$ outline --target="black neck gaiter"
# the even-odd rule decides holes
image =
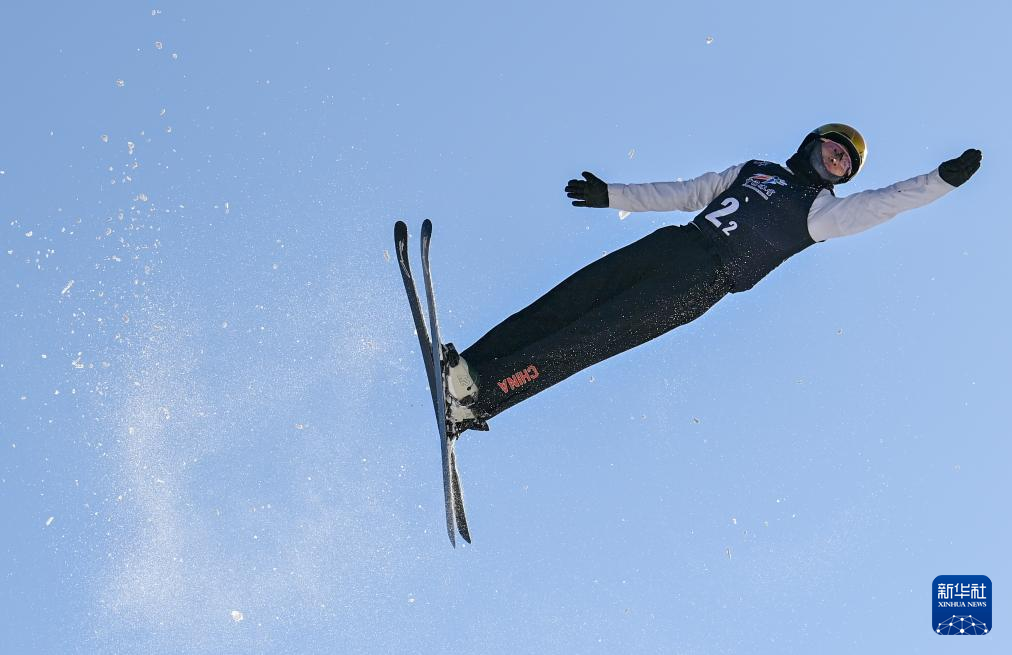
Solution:
[[[798,177],[807,184],[833,190],[833,184],[822,177],[812,164],[812,160],[814,149],[820,143],[816,140],[811,140],[801,145],[796,153],[789,158],[786,163],[790,170]]]

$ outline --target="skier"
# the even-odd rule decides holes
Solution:
[[[657,337],[702,315],[725,295],[748,290],[785,260],[814,244],[869,229],[904,211],[926,205],[967,181],[980,168],[981,152],[972,148],[930,172],[882,188],[837,198],[833,185],[849,182],[865,164],[867,152],[864,138],[855,128],[834,122],[812,130],[784,166],[756,159],[686,181],[643,184],[608,184],[586,171],[582,180],[570,180],[565,189],[574,206],[639,211],[701,211],[688,225],[663,227],[581,269],[533,303],[502,322],[458,355],[453,347],[447,374],[451,421],[463,429],[479,425],[513,405],[598,362]]]

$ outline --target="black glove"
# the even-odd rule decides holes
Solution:
[[[607,184],[589,172],[585,171],[581,174],[586,180],[570,179],[565,189],[568,197],[574,199],[572,206],[600,208],[607,208],[609,204]]]
[[[969,149],[957,158],[946,161],[939,166],[939,173],[941,178],[950,185],[957,187],[964,183],[977,171],[980,166],[982,155],[981,151],[976,149]]]

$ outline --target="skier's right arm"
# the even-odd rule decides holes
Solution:
[[[632,212],[653,211],[697,211],[705,207],[718,195],[730,186],[745,164],[741,164],[729,168],[720,173],[709,172],[693,179],[683,181],[637,184],[607,184],[609,207]]]

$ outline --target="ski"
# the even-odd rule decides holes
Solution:
[[[448,484],[447,503],[453,506],[447,510],[447,527],[451,542],[455,547],[454,525],[462,538],[470,544],[471,540],[467,523],[461,484],[456,464],[455,445],[458,434],[448,430],[446,394],[446,381],[443,372],[443,346],[441,341],[433,285],[429,260],[429,251],[433,226],[429,219],[424,219],[421,231],[421,244],[422,270],[427,302],[429,307],[430,347],[432,370],[436,372],[435,389],[437,420],[439,424],[443,461],[444,489]]]
[[[449,454],[450,458],[451,478],[451,484],[455,506],[454,513],[458,531],[468,544],[472,543],[467,522],[462,489],[456,459],[455,448],[454,446],[456,437],[453,437],[454,441],[450,443]]]
[[[433,334],[430,338],[418,293],[411,270],[407,249],[408,235],[406,223],[396,221],[394,231],[396,253],[427,375],[440,438],[447,534],[452,545],[456,546],[455,531],[459,530],[462,537],[470,543],[454,449],[455,436],[447,431],[445,392],[440,356],[441,345],[438,340],[438,325],[435,321],[435,311],[431,280],[428,264],[428,244],[431,237],[431,222],[427,220],[423,228],[422,249],[423,267],[430,319],[434,326]]]

